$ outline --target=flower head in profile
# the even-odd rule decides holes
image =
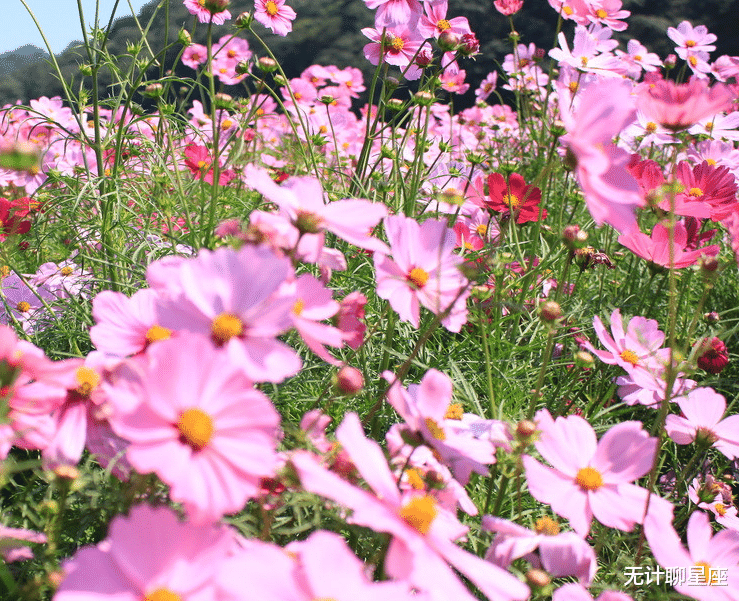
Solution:
[[[584,536],[589,532],[593,517],[608,527],[631,531],[635,524],[642,523],[649,494],[647,490],[631,483],[649,472],[659,442],[642,429],[642,424],[637,421],[626,421],[614,426],[598,441],[591,425],[584,418],[574,415],[553,420],[547,410],[541,410],[537,415],[537,423],[541,431],[541,437],[535,444],[537,450],[553,467],[546,467],[531,456],[524,456],[523,461],[530,493],[538,500],[551,506],[554,512],[570,520],[570,524],[579,535]],[[672,517],[672,504],[659,497],[651,495],[648,512]]]
[[[688,128],[702,119],[729,109],[733,100],[733,95],[729,88],[722,84],[718,83],[710,87],[706,80],[693,77],[687,84],[677,84],[670,80],[658,80],[642,88],[637,99],[637,108],[642,111],[649,120],[656,122],[672,132],[677,132]]]
[[[231,13],[227,10],[228,0],[184,0],[184,4],[190,13],[196,16],[200,23],[211,23],[215,25],[221,25],[231,18]]]
[[[618,237],[618,242],[640,257],[655,265],[662,267],[679,269],[693,265],[703,256],[714,257],[719,253],[720,248],[716,245],[711,245],[692,250],[687,250],[688,236],[686,227],[680,220],[674,224],[673,244],[671,253],[669,231],[667,227],[661,223],[655,224],[650,237],[639,231],[634,231],[629,234],[623,234]]]
[[[253,387],[240,368],[230,362],[226,353],[213,347],[201,336],[183,333],[176,339],[162,341],[148,349],[146,361],[130,362],[127,369],[118,374],[115,384],[105,390],[116,411],[110,422],[115,432],[130,442],[126,455],[132,466],[141,473],[155,472],[169,486],[171,499],[183,503],[190,519],[200,523],[219,520],[224,514],[239,511],[249,499],[259,494],[261,478],[272,476],[277,465],[275,448],[279,434],[279,415],[265,395]]]
[[[255,0],[255,7],[254,18],[260,23],[271,30],[274,34],[285,37],[292,30],[292,22],[297,16],[294,10],[286,4],[285,0]]]

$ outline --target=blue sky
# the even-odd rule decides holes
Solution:
[[[25,0],[41,25],[54,53],[61,52],[71,41],[82,39],[77,0]],[[12,50],[29,43],[46,49],[41,36],[21,0],[0,0],[3,5],[2,17],[4,25],[0,41],[0,53]],[[97,0],[99,7],[99,17],[102,24],[106,26],[116,0]],[[96,0],[81,0],[86,23],[91,26],[95,17]],[[120,0],[116,12],[116,16],[130,16],[129,0]],[[136,12],[150,0],[130,0],[130,4]]]

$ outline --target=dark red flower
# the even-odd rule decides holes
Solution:
[[[729,361],[729,357],[726,345],[718,338],[715,337],[710,340],[704,340],[702,345],[705,350],[701,356],[697,359],[698,366],[702,369],[712,374],[719,374],[725,368]]]
[[[539,221],[540,215],[539,204],[541,200],[541,189],[527,184],[519,173],[512,173],[506,182],[504,176],[498,173],[492,173],[488,179],[488,197],[482,200],[488,209],[505,214],[513,214],[517,224]],[[546,210],[541,210],[541,219],[546,218]]]

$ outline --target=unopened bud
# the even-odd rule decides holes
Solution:
[[[390,98],[386,103],[386,107],[390,110],[396,112],[402,110],[404,103],[401,99],[395,98]]]
[[[343,366],[339,371],[336,377],[336,382],[337,388],[342,394],[349,395],[353,395],[358,393],[364,388],[364,381],[362,373],[359,369],[349,366]]]
[[[233,97],[231,95],[224,93],[216,93],[214,100],[215,106],[220,109],[230,109],[233,107],[234,103]]]
[[[521,420],[516,426],[516,437],[520,440],[526,440],[532,437],[537,430],[537,427],[534,421],[528,420]]]
[[[588,238],[588,234],[577,225],[572,224],[565,227],[562,234],[563,243],[568,249],[573,250],[584,247]]]
[[[228,8],[230,4],[230,0],[205,0],[201,2],[203,7],[212,14],[216,14],[224,11]]]
[[[244,75],[250,73],[251,63],[247,60],[241,60],[235,67],[235,73],[238,75]]]
[[[677,56],[674,54],[668,54],[664,61],[664,66],[668,69],[674,68],[676,66],[677,60]]]
[[[413,101],[417,104],[423,106],[429,106],[435,102],[435,96],[429,92],[424,90],[416,92],[413,96]]]
[[[252,14],[249,12],[241,12],[236,18],[234,22],[236,27],[240,29],[246,29],[251,25],[253,18]]]
[[[706,274],[711,274],[716,272],[719,266],[719,262],[715,257],[703,255],[700,259],[699,264],[702,271]]]
[[[190,46],[192,43],[192,37],[190,33],[184,29],[180,29],[178,36],[178,42],[184,46]]]
[[[160,98],[163,94],[163,88],[162,84],[158,83],[151,83],[145,87],[143,94],[150,98]]]
[[[478,54],[480,50],[480,45],[479,41],[474,33],[469,33],[463,35],[461,39],[460,52],[466,56],[472,56]]]
[[[270,57],[260,57],[257,61],[258,68],[264,72],[269,73],[273,72],[277,70],[278,66],[276,61]]]
[[[595,360],[592,354],[586,351],[579,351],[574,354],[575,363],[578,367],[583,368],[590,368],[594,366]]]
[[[704,314],[704,319],[710,324],[715,324],[719,322],[720,320],[720,316],[717,312],[713,311],[708,313]]]
[[[551,582],[551,579],[548,574],[544,571],[540,569],[530,569],[526,574],[526,579],[529,584],[534,587],[539,587],[539,588],[548,586]]]
[[[439,48],[444,51],[453,51],[457,49],[461,42],[460,36],[448,29],[441,33],[437,41]]]
[[[394,90],[398,88],[400,84],[400,82],[397,78],[390,76],[391,77],[387,77],[384,81],[385,87],[390,90]]]

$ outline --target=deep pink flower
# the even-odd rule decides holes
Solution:
[[[676,195],[674,212],[679,215],[683,215],[701,218],[710,218],[714,221],[721,221],[730,215],[737,207],[737,200],[736,196],[738,188],[735,178],[726,166],[711,165],[708,161],[704,161],[697,165],[693,166],[684,161],[678,164],[675,170],[675,176],[682,186],[684,190]],[[658,205],[665,211],[671,211],[670,199],[666,199]]]
[[[467,319],[466,299],[469,294],[467,280],[458,269],[463,259],[454,253],[454,234],[443,222],[429,219],[420,224],[414,219],[398,215],[385,218],[385,229],[390,242],[393,259],[379,253],[374,256],[378,296],[387,300],[403,321],[408,321],[417,328],[420,322],[420,304],[438,315],[450,309],[449,313],[441,322],[449,331],[458,332]]]
[[[530,456],[524,456],[523,461],[530,493],[538,500],[551,506],[554,512],[567,518],[575,531],[583,537],[588,533],[593,517],[608,527],[631,531],[636,523],[642,523],[649,491],[631,483],[650,471],[658,442],[644,431],[640,422],[626,421],[610,428],[598,443],[594,430],[586,420],[574,415],[553,420],[547,410],[540,410],[536,417],[542,435],[535,444],[538,451],[553,467],[546,467]],[[672,504],[655,495],[650,495],[649,512],[672,516]]]
[[[488,178],[488,196],[482,198],[483,206],[493,211],[501,213],[505,216],[514,215],[516,223],[520,224],[542,220],[546,218],[547,212],[539,206],[541,199],[541,190],[534,186],[526,184],[524,179],[519,173],[511,173],[507,180],[501,173],[492,173]],[[473,197],[473,201],[479,201],[478,197]]]
[[[485,595],[492,601],[505,601],[513,599],[526,599],[530,593],[528,587],[502,569],[459,548],[453,541],[464,535],[467,530],[452,513],[437,504],[432,496],[420,494],[402,494],[379,445],[365,437],[358,416],[350,412],[336,431],[337,438],[368,485],[372,492],[355,487],[324,468],[307,452],[298,452],[290,458],[305,489],[333,500],[353,510],[349,521],[382,532],[388,532],[392,537],[385,559],[385,573],[395,578],[406,580],[419,589],[426,592],[433,601],[453,599],[472,601],[473,597],[451,569],[452,566],[469,579]]]
[[[518,12],[523,6],[523,0],[494,0],[494,6],[498,12],[506,16],[512,15]]]
[[[671,415],[667,416],[665,427],[667,434],[678,444],[684,445],[694,442],[700,437],[702,444],[713,446],[731,460],[739,456],[739,415],[732,415],[722,420],[726,409],[726,402],[724,397],[708,387],[694,388],[684,396],[676,401],[684,416]]]
[[[173,510],[163,507],[153,508],[143,504],[131,509],[130,516],[117,516],[110,525],[108,538],[97,545],[84,547],[62,565],[66,576],[53,597],[54,601],[112,601],[139,601],[143,599],[194,600],[215,599],[215,576],[230,552],[236,546],[234,534],[223,526],[197,525],[179,522]]]
[[[214,348],[201,336],[182,333],[178,338],[162,341],[148,350],[146,359],[130,365],[129,369],[118,374],[116,381],[105,389],[116,410],[110,421],[115,432],[131,442],[126,455],[132,466],[141,473],[155,472],[169,486],[171,499],[183,503],[191,519],[198,522],[215,521],[224,515],[242,509],[248,499],[258,495],[261,478],[272,476],[278,463],[275,448],[279,432],[280,417],[266,396],[254,388],[238,366],[231,363],[224,352]]]
[[[200,23],[207,23],[211,22],[215,25],[221,25],[231,18],[231,13],[227,10],[216,10],[212,11],[206,8],[206,0],[184,0],[184,4],[190,13],[196,16]]]
[[[711,340],[706,340],[702,343],[703,351],[697,359],[698,366],[702,369],[714,375],[721,373],[729,362],[729,355],[725,343],[715,336]]]
[[[417,31],[400,26],[385,29],[383,38],[383,29],[365,28],[361,32],[372,41],[363,47],[363,51],[366,58],[371,64],[376,65],[382,60],[391,65],[399,67],[404,73],[407,80],[414,80],[420,78],[422,71],[417,67],[411,66],[411,62],[424,44],[425,41]]]
[[[644,531],[649,545],[657,563],[666,568],[681,568],[693,576],[690,582],[677,583],[673,585],[676,591],[690,597],[704,601],[736,601],[739,588],[739,531],[723,530],[714,536],[707,514],[697,510],[690,517],[687,528],[687,550],[683,546],[679,536],[670,523],[656,516],[648,516],[644,524]],[[727,578],[721,583],[717,572],[720,568],[725,570]]]
[[[292,22],[297,16],[294,10],[285,3],[285,0],[255,0],[255,5],[254,18],[260,23],[271,30],[274,34],[285,37],[292,30]]]
[[[378,9],[375,18],[375,25],[380,31],[383,27],[390,26],[407,26],[415,25],[421,14],[421,6],[418,0],[364,0],[367,7],[371,9]]]
[[[670,80],[658,80],[642,87],[637,98],[637,107],[651,120],[674,132],[684,130],[704,118],[714,115],[730,108],[734,97],[731,91],[723,84],[715,84],[709,88],[707,81],[699,78],[693,77],[687,84],[676,84]]]

